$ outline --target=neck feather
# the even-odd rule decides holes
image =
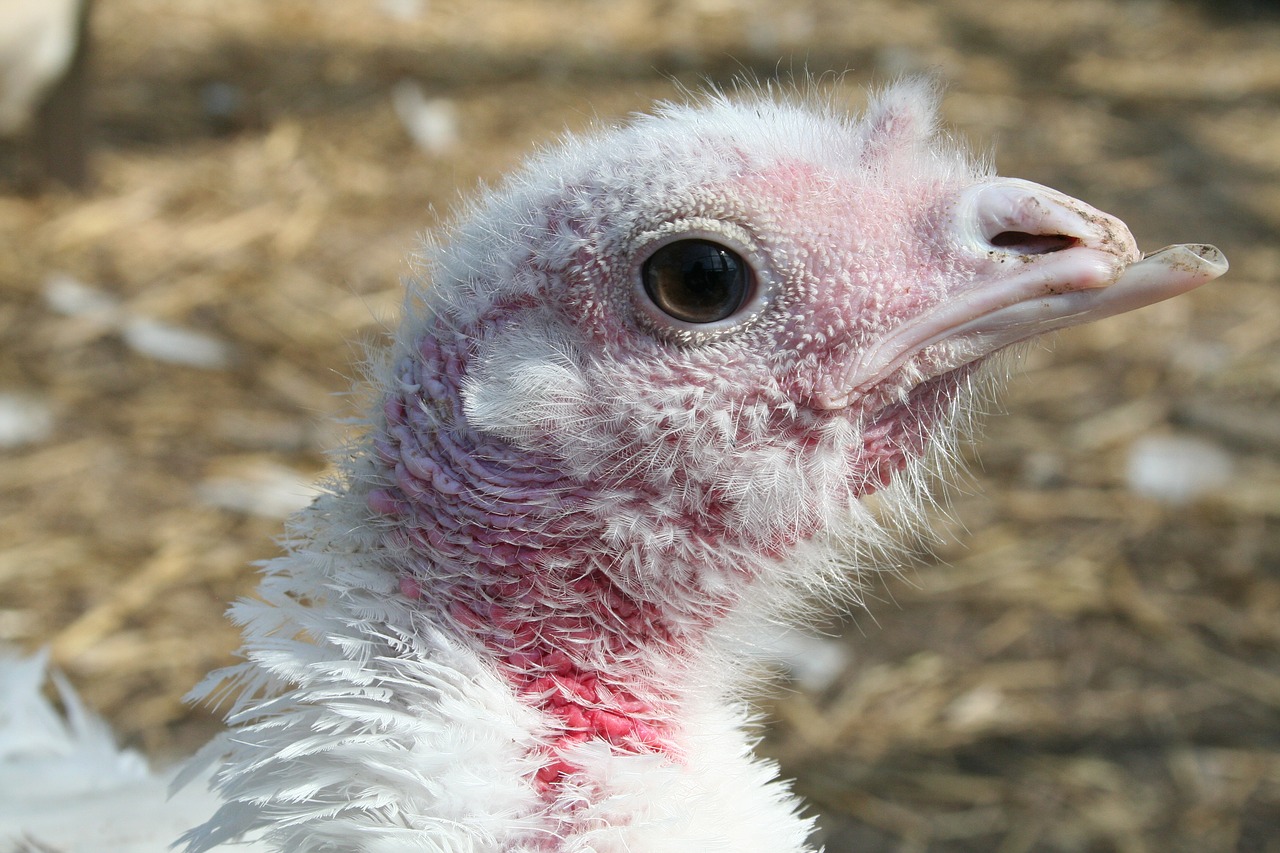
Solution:
[[[566,746],[596,738],[623,752],[680,755],[679,706],[705,650],[708,633],[740,604],[762,566],[739,559],[744,549],[725,547],[724,530],[696,529],[677,542],[646,532],[645,520],[660,497],[639,487],[606,487],[573,479],[559,460],[518,448],[474,430],[467,422],[459,395],[463,361],[450,345],[466,346],[462,335],[451,341],[432,335],[418,341],[415,354],[397,366],[397,383],[384,403],[385,422],[374,451],[386,482],[368,495],[402,576],[400,590],[491,659],[515,692],[544,713],[549,731],[548,756],[538,782],[549,786],[573,770],[557,756]],[[631,530],[619,530],[618,517],[635,519]]]

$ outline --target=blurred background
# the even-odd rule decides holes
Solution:
[[[828,851],[1280,851],[1280,11],[1274,3],[1074,0],[861,0],[99,0],[93,13],[84,97],[88,129],[80,173],[48,165],[49,129],[37,123],[0,140],[0,643],[30,651],[43,646],[125,742],[161,760],[192,751],[217,724],[180,697],[238,644],[223,608],[255,587],[254,562],[274,556],[282,517],[303,504],[339,437],[363,351],[395,320],[408,253],[459,199],[565,131],[614,120],[703,82],[817,75],[855,111],[866,86],[912,72],[933,72],[947,84],[944,117],[955,135],[993,154],[1001,172],[1049,184],[1123,218],[1148,251],[1172,242],[1215,242],[1231,259],[1229,277],[1186,297],[1070,332],[1033,352],[969,460],[974,471],[915,563],[879,580],[869,610],[836,617],[817,639],[793,638],[793,667],[779,696],[761,703],[770,724],[763,743],[818,811]]]

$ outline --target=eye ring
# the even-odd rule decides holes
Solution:
[[[631,266],[632,294],[639,320],[655,334],[689,343],[701,343],[719,339],[750,325],[764,310],[772,293],[771,280],[756,244],[745,230],[732,223],[706,219],[672,221],[639,237]]]

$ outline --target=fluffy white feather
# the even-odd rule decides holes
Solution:
[[[175,837],[215,807],[215,798],[202,786],[192,785],[170,799],[168,791],[173,772],[153,772],[139,752],[118,748],[105,722],[88,710],[60,673],[47,671],[47,651],[28,657],[4,651],[0,655],[0,852],[22,853],[163,853]],[[41,691],[47,678],[52,679],[62,710],[58,710]],[[266,848],[251,845],[241,848],[248,853]]]

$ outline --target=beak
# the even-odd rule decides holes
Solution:
[[[946,224],[959,250],[979,259],[973,280],[914,316],[910,316],[865,346],[848,370],[818,402],[821,408],[840,408],[889,379],[915,358],[914,384],[966,365],[1009,345],[1051,331],[1097,320],[1177,296],[1223,275],[1229,267],[1225,257],[1215,246],[1200,244],[1174,245],[1141,257],[1127,228],[1117,219],[1054,190],[1024,181],[999,178],[966,191],[948,214]]]
[[[1219,277],[1227,271],[1228,263],[1222,252],[1214,246],[1205,244],[1178,244],[1158,250],[1124,268],[1117,279],[1101,288],[1061,292],[1019,301],[971,319],[954,327],[949,334],[978,337],[996,349],[1045,332],[1089,322],[1132,310],[1177,296]]]

